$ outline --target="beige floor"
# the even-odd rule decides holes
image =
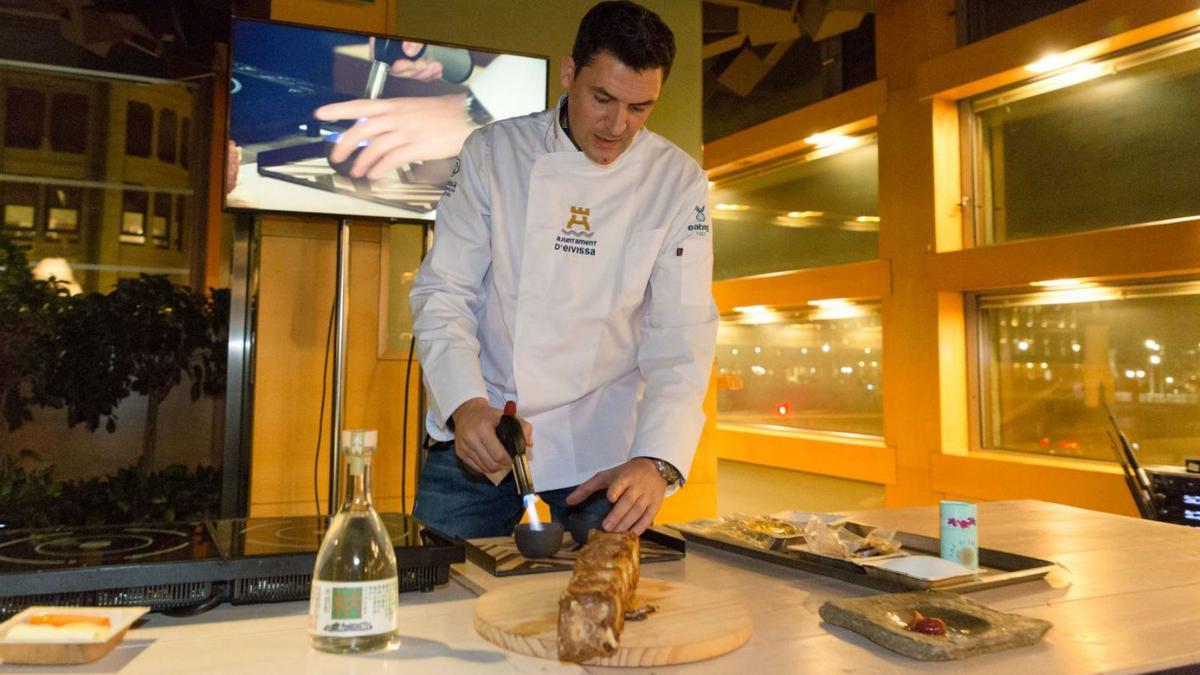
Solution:
[[[769,513],[789,509],[808,511],[837,511],[880,508],[884,507],[884,489],[881,485],[727,460],[718,460],[718,513]]]

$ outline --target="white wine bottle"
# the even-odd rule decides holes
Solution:
[[[395,554],[384,524],[372,504],[370,476],[372,456],[376,443],[376,431],[352,430],[343,433],[343,454],[346,466],[346,497],[324,536],[315,562],[308,620],[308,627],[313,647],[322,651],[341,653],[368,652],[386,647],[395,635],[399,587]]]

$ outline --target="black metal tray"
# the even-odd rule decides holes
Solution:
[[[553,557],[542,559],[528,559],[521,555],[517,549],[513,537],[465,539],[467,559],[494,576],[499,577],[572,570],[580,547],[568,536],[564,536],[564,544]],[[640,550],[640,564],[678,560],[685,557],[685,541],[675,534],[655,528],[649,528],[641,535]]]
[[[978,577],[933,585],[850,561],[777,546],[769,550],[758,548],[730,537],[710,536],[689,528],[685,523],[668,526],[682,534],[687,541],[728,551],[788,567],[885,591],[894,592],[934,588],[945,591],[964,593],[1042,578],[1057,566],[1054,562],[993,549],[979,548],[980,567]],[[938,539],[912,533],[896,531],[895,537],[902,545],[902,550],[912,554],[939,556],[940,545]],[[865,532],[874,528],[864,524],[851,522],[846,525]]]

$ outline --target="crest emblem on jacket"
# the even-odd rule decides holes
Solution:
[[[555,238],[554,251],[563,253],[587,256],[595,256],[596,244],[589,219],[591,215],[591,209],[587,207],[571,205],[569,211],[565,226]]]

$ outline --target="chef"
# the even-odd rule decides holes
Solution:
[[[705,420],[701,407],[713,359],[717,316],[711,293],[712,243],[706,207],[707,178],[694,159],[644,126],[668,75],[675,52],[673,34],[656,13],[622,0],[597,4],[582,19],[571,56],[562,60],[561,82],[567,93],[549,110],[484,126],[466,140],[438,208],[432,250],[419,270],[410,296],[418,353],[429,395],[427,430],[433,440],[421,475],[414,514],[425,523],[463,537],[508,535],[524,510],[510,476],[497,483],[480,475],[500,476],[511,464],[494,431],[506,400],[516,401],[530,447],[532,482],[558,522],[577,510],[597,518],[608,531],[642,531],[651,524],[666,495],[683,485]]]

